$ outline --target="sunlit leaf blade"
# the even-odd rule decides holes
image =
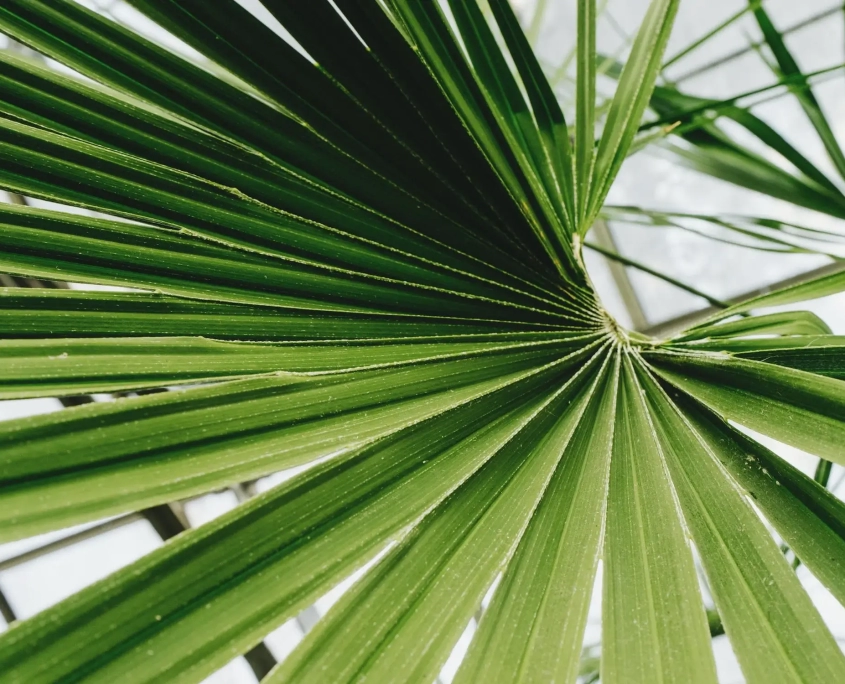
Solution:
[[[707,446],[716,455],[727,471],[748,493],[767,519],[802,560],[829,589],[841,603],[845,597],[845,505],[822,486],[758,443],[727,425],[711,412],[681,397],[675,397],[676,402]]]
[[[206,388],[79,407],[75,409],[2,423],[0,476],[6,489],[2,535],[10,539],[213,489],[372,443],[405,427],[516,382],[540,382],[575,360],[549,351],[506,355],[497,361],[470,359],[392,370],[363,371],[355,380],[329,377],[309,381],[283,375],[228,383]],[[99,446],[95,453],[88,446],[95,437]],[[69,499],[75,504],[71,511],[66,507]]]
[[[456,488],[515,436],[530,417],[537,402],[535,395],[517,391],[511,401],[481,400],[366,449],[349,451],[202,528],[186,534],[132,566],[14,629],[0,645],[6,676],[12,681],[28,682],[39,677],[76,677],[95,669],[102,681],[112,681],[117,673],[132,673],[133,681],[152,681],[161,676],[198,681],[231,658],[231,648],[245,648],[308,604],[373,555],[396,534]],[[39,643],[39,652],[33,652],[30,643]]]
[[[171,297],[155,293],[135,293],[40,289],[30,290],[0,288],[0,318],[5,336],[10,338],[67,337],[175,336],[196,335],[220,339],[262,341],[290,341],[423,338],[548,331],[561,328],[555,325],[543,326],[533,324],[395,315],[364,314],[357,316],[324,312],[317,318],[312,310],[246,306]]]
[[[838,336],[814,336],[770,340],[754,340],[753,344],[736,350],[737,355],[742,357],[790,367],[800,370],[845,380],[845,338]]]
[[[577,380],[573,387],[565,385],[535,406],[531,421],[457,492],[416,526],[415,530],[397,544],[370,574],[354,587],[270,681],[311,681],[324,677],[339,683],[358,679],[424,681],[434,678],[523,531],[543,494],[590,396],[590,391],[576,391],[586,386]],[[566,405],[572,407],[560,416],[560,408]]]
[[[595,109],[596,87],[596,67],[595,52],[597,9],[595,0],[578,0],[577,85],[578,89],[576,101],[577,110],[576,121],[575,149],[576,189],[579,230],[586,233],[586,228],[581,225],[587,218],[587,207],[591,194],[592,174],[595,155]]]
[[[587,206],[586,219],[581,229],[586,232],[600,208],[636,134],[643,114],[649,102],[678,5],[679,0],[652,0],[638,33],[629,58],[621,75],[597,149],[590,194]]]
[[[608,366],[541,502],[480,623],[479,630],[455,680],[461,684],[479,681],[502,682],[524,682],[554,678],[572,682],[576,673],[600,550],[603,510],[613,433],[619,365],[619,357],[608,360]]]
[[[834,681],[845,676],[845,658],[763,524],[721,468],[715,455],[650,378],[643,376],[648,400],[654,415],[657,434],[663,446],[673,483],[690,532],[701,558],[718,609],[746,679],[750,682],[771,682]]]
[[[775,335],[789,336],[796,335],[830,335],[831,331],[828,325],[812,312],[797,311],[746,317],[696,328],[694,331],[674,337],[672,342],[694,344],[699,341],[722,340],[730,338],[734,339],[748,336]]]
[[[715,669],[704,610],[690,550],[683,530],[662,447],[657,441],[654,427],[642,394],[646,391],[637,381],[630,361],[626,359],[622,370],[610,470],[604,552],[601,679],[607,683],[667,681],[716,682]]]
[[[657,371],[674,385],[705,403],[722,415],[756,431],[764,433],[786,443],[841,464],[845,464],[845,454],[842,449],[845,430],[845,384],[838,380],[780,366],[736,358],[720,353],[690,353],[665,351],[648,354],[649,361],[655,364]]]
[[[797,80],[793,93],[817,132],[831,160],[841,176],[845,179],[845,156],[820,106],[793,56],[787,47],[780,32],[776,29],[764,7],[760,4],[752,10],[766,42],[774,56],[779,70],[783,75]]]
[[[0,370],[0,398],[17,398],[92,393],[174,385],[266,374],[300,375],[302,380],[314,376],[410,365],[461,357],[530,349],[547,345],[562,351],[563,336],[558,339],[512,340],[505,338],[448,343],[444,341],[395,343],[372,341],[363,343],[295,344],[282,345],[234,343],[192,337],[88,340],[76,339],[0,341],[0,357],[5,361]],[[577,335],[570,343],[571,350],[579,349],[586,340]]]

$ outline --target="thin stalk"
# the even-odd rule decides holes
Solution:
[[[682,50],[666,61],[664,63],[662,68],[665,69],[691,53],[706,42],[734,24],[737,21],[758,7],[762,4],[762,0],[755,0],[755,2],[751,3],[731,16],[706,34]]]
[[[618,261],[609,260],[608,264],[611,275],[615,283],[631,321],[632,327],[636,330],[642,330],[648,326],[648,321],[642,305],[630,280],[626,266]],[[602,248],[618,253],[613,235],[606,221],[598,218],[593,225],[592,234]]]
[[[792,88],[809,87],[810,79],[837,71],[845,68],[845,62],[798,77],[786,77],[775,83],[736,95],[723,100],[709,101],[702,105],[678,112],[673,112],[670,116],[663,117],[644,123],[639,129],[640,131],[647,130],[656,126],[673,123],[684,118],[709,110],[716,110],[723,107],[729,107],[737,104],[740,100],[765,93],[780,87]]]
[[[590,186],[595,150],[595,107],[596,85],[596,61],[594,57],[596,49],[596,0],[578,0],[578,48],[576,114],[576,141],[575,145],[576,167],[576,208],[577,214],[576,229],[581,232],[591,190]]]
[[[539,36],[547,6],[547,0],[538,0],[528,28],[526,32],[527,37],[532,46],[535,46]]]
[[[603,255],[608,258],[646,273],[664,281],[680,289],[700,297],[704,299],[714,307],[723,308],[728,308],[729,304],[723,301],[706,294],[695,288],[638,262],[627,258],[617,253],[599,246],[594,243],[585,243],[585,246]]]
[[[577,45],[569,50],[566,55],[549,80],[553,86],[557,86],[566,75],[572,62],[575,58],[577,53]],[[601,0],[597,9],[597,17],[603,16],[606,10],[608,0]],[[628,37],[628,43],[630,43],[630,37]],[[622,50],[627,46],[623,45]]]
[[[838,261],[789,278],[748,291],[731,298],[730,305],[740,303],[774,290],[798,284],[845,270],[845,264]],[[681,315],[654,325],[642,332],[652,337],[665,337],[674,331],[689,328],[715,314],[722,307],[712,306]],[[845,480],[845,472],[842,476]]]
[[[721,57],[713,61],[689,71],[675,79],[673,83],[677,84],[716,68],[743,56],[752,50],[757,46],[763,45],[765,41],[757,41],[753,43]],[[838,4],[797,23],[781,31],[781,34],[785,36],[807,27],[839,12],[843,12],[842,4]]]

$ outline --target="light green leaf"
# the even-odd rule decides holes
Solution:
[[[461,684],[480,681],[499,682],[522,682],[551,679],[571,682],[577,673],[588,609],[600,553],[602,522],[613,432],[619,364],[618,356],[609,360],[607,368],[546,492],[494,595],[456,680]]]
[[[659,146],[716,177],[841,219],[845,196],[804,146],[755,115],[757,104],[791,94],[803,104],[835,164],[842,153],[809,87],[842,74],[842,64],[803,73],[756,0],[750,0],[782,71],[775,80],[723,100],[687,94],[658,74],[679,0],[652,0],[625,64],[595,52],[605,3],[576,0],[576,83],[545,78],[547,48],[534,52],[508,0],[309,0],[261,0],[254,9],[237,0],[130,0],[118,16],[71,0],[5,0],[0,15],[0,182],[15,205],[0,205],[0,283],[0,301],[0,400],[55,396],[71,408],[0,422],[0,543],[95,522],[54,547],[166,508],[174,515],[184,500],[229,488],[241,495],[281,483],[198,529],[161,530],[161,548],[25,621],[13,619],[15,596],[1,595],[0,680],[14,682],[200,683],[243,653],[259,681],[435,681],[465,639],[471,641],[455,682],[713,682],[712,637],[727,633],[749,682],[845,682],[842,655],[766,524],[838,599],[845,599],[845,507],[826,487],[834,461],[845,465],[845,344],[814,313],[759,310],[841,291],[842,270],[732,305],[704,293],[679,265],[669,275],[584,239],[595,218],[689,232],[768,252],[842,256],[843,231],[765,218],[603,205],[624,160],[634,151]],[[585,244],[612,259],[703,297],[723,310],[664,341],[625,328],[602,306],[582,258]],[[359,571],[362,575],[273,675],[269,634]],[[815,483],[728,424],[728,420],[821,456]],[[598,572],[603,576],[603,641],[584,643]],[[596,103],[597,75],[617,80],[615,95]],[[675,54],[687,55],[737,21],[737,13],[704,37]],[[50,547],[7,558],[0,567],[22,563]],[[563,115],[574,92],[572,130]]]
[[[649,102],[678,5],[679,0],[652,0],[638,33],[627,62],[620,77],[618,88],[612,102],[597,150],[585,222],[581,229],[588,230],[599,211],[615,178],[639,127],[641,118]]]
[[[791,445],[844,465],[845,453],[842,448],[845,435],[845,382],[781,366],[731,357],[727,354],[701,352],[700,353],[666,352],[648,353],[646,357],[654,365],[658,373],[680,389],[698,399],[725,417]]]
[[[716,682],[716,676],[707,623],[690,549],[683,530],[666,460],[642,394],[646,391],[637,381],[630,360],[625,359],[622,370],[610,470],[604,552],[601,680],[608,683],[665,681]]]
[[[596,0],[578,0],[577,82],[575,152],[575,158],[578,222],[577,230],[584,234],[589,227],[582,225],[587,219],[588,204],[591,198],[593,166],[596,152],[595,145],[596,51],[596,29],[597,15]]]
[[[673,398],[710,451],[715,454],[731,476],[739,483],[798,556],[831,591],[841,603],[845,596],[845,505],[825,488],[758,443],[732,428],[710,411],[680,396]]]
[[[304,380],[299,376],[277,376],[221,384],[213,387],[88,405],[57,413],[4,422],[0,427],[0,482],[5,489],[2,536],[9,539],[143,507],[257,477],[368,444],[432,416],[522,380],[549,378],[573,360],[550,351],[507,354],[498,359],[464,359],[401,369],[364,371],[356,376]],[[99,445],[95,452],[89,449],[93,439]]]
[[[102,340],[63,339],[22,341],[0,340],[0,357],[5,361],[0,370],[0,399],[104,392],[227,379],[260,374],[299,374],[303,377],[417,364],[463,357],[502,353],[548,346],[561,350],[564,338],[532,341],[482,341],[392,344],[388,343],[292,344],[282,346],[223,342],[193,337],[169,338],[110,338]],[[570,350],[580,349],[585,341],[583,337],[575,337],[570,343]]]
[[[362,314],[358,315],[324,313],[317,317],[309,310],[236,305],[170,297],[154,293],[135,293],[39,289],[24,291],[12,288],[0,288],[0,318],[5,336],[26,338],[51,336],[106,337],[174,335],[197,335],[221,339],[263,341],[283,341],[428,338],[446,336],[522,333],[546,335],[561,326],[542,326],[512,322],[483,321],[401,315]]]
[[[406,538],[399,542],[375,568],[343,598],[331,614],[310,633],[302,647],[270,678],[270,682],[295,681],[308,682],[323,678],[336,682],[356,681],[362,678],[374,680],[428,681],[435,678],[455,642],[523,532],[539,499],[543,496],[592,392],[576,379],[556,391],[535,406],[529,423],[441,506],[427,515]]]
[[[802,335],[828,335],[832,334],[828,325],[814,313],[802,311],[796,311],[756,316],[751,316],[730,321],[699,327],[692,332],[673,338],[673,342],[694,344],[699,341],[718,340],[759,335],[779,335],[783,336]]]
[[[651,379],[641,375],[674,486],[690,532],[701,558],[719,612],[746,679],[750,684],[780,682],[835,681],[845,676],[845,658],[778,548],[758,517],[723,471],[716,456]]]
[[[0,645],[5,676],[12,682],[30,682],[40,677],[63,678],[93,673],[106,683],[131,672],[131,681],[146,682],[166,677],[172,681],[198,681],[231,659],[232,648],[245,650],[376,554],[383,545],[457,488],[522,429],[537,405],[536,386],[513,392],[510,402],[496,397],[472,403],[363,449],[348,451],[194,531],[190,531],[136,563],[10,631]],[[36,652],[28,646],[34,642],[41,644]]]
[[[754,340],[755,344],[737,349],[735,353],[741,357],[789,367],[799,370],[845,380],[845,338],[839,336],[825,335],[821,336],[789,338],[785,340]],[[769,343],[764,346],[761,342]],[[785,342],[791,343],[788,347]]]

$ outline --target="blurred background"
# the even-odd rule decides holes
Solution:
[[[592,250],[586,253],[589,272],[607,308],[623,325],[658,336],[707,312],[710,302],[690,290],[721,300],[741,297],[841,266],[833,247],[827,255],[759,250],[706,237],[693,230],[650,226],[618,219],[602,221],[591,234],[592,241],[639,265],[627,267]],[[0,633],[14,620],[31,616],[145,554],[186,528],[199,526],[298,472],[291,470],[202,497],[0,546]],[[774,81],[756,22],[747,12],[747,0],[683,0],[669,45],[662,81],[695,96],[722,100],[766,86]],[[627,160],[608,200],[609,204],[706,215],[738,214],[775,219],[812,228],[843,232],[843,220],[798,207],[786,199],[756,193],[679,165],[677,156],[660,146],[637,153]],[[841,0],[762,0],[805,74],[845,63],[845,22]],[[573,106],[575,0],[511,0],[567,113]],[[284,658],[353,581],[352,577],[266,638],[247,658],[239,657],[206,681],[216,684],[254,683],[274,662]],[[753,111],[819,168],[833,177],[831,160],[796,99],[788,96],[766,96]],[[599,0],[598,48],[608,62],[624,57],[649,0]],[[78,0],[84,4],[198,60],[197,54],[119,0]],[[814,91],[838,139],[845,142],[845,75],[838,71],[814,83]],[[796,571],[839,642],[845,645],[845,611],[802,565]],[[112,394],[66,400],[44,399],[0,402],[0,421],[57,410],[85,401],[114,401]],[[835,333],[845,334],[845,298],[844,294],[811,301],[802,307],[817,313]],[[744,681],[725,636],[712,639],[721,681],[728,684]],[[476,627],[473,620],[438,678],[442,684],[450,683]],[[819,459],[756,436],[811,476]],[[585,657],[600,649],[600,605],[594,600],[585,641]],[[737,125],[729,132],[751,149],[777,163],[777,155]],[[829,487],[837,496],[845,495],[845,469],[834,465]],[[0,274],[0,286],[44,286],[40,283]],[[237,0],[283,33],[254,0]],[[48,203],[0,192],[0,200],[44,206]],[[728,20],[730,24],[688,53],[684,50]],[[613,93],[613,79],[602,78],[598,91],[605,97]],[[28,51],[0,35],[0,49]],[[646,271],[650,270],[684,283],[686,290]],[[589,658],[585,658],[584,681],[594,681]],[[65,284],[85,290],[96,286]],[[594,597],[600,596],[600,577]]]

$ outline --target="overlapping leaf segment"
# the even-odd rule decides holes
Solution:
[[[844,8],[835,4],[779,32],[761,0],[748,0],[746,5],[699,40],[676,53],[663,64],[663,82],[654,89],[649,106],[659,115],[642,126],[646,130],[660,130],[660,126],[674,126],[672,136],[663,142],[676,162],[720,179],[839,219],[845,218],[845,195],[841,186],[845,176],[845,154],[833,131],[834,127],[813,91],[823,79],[840,78],[845,64],[839,61],[812,72],[803,72],[787,43],[787,34],[815,24],[824,32],[823,20],[839,19]],[[652,211],[642,207],[604,207],[601,215],[610,220],[685,230],[720,241],[768,251],[820,253],[840,259],[845,257],[843,232],[796,225],[778,219]],[[693,96],[687,91],[685,82],[754,50],[776,79],[761,87],[720,100]],[[825,150],[829,168],[820,165],[752,111],[754,107],[787,94],[792,95],[811,127],[819,150]],[[752,15],[763,39],[725,57],[684,73],[673,72],[674,65],[702,45],[732,27],[745,17]],[[623,66],[608,58],[601,63],[608,75],[618,79]],[[718,125],[726,120],[731,126]]]
[[[845,599],[845,509],[827,491],[725,423],[726,418],[845,464],[842,341],[818,336],[824,324],[809,315],[729,318],[746,310],[841,288],[836,278],[740,306],[668,343],[654,344],[621,331],[600,308],[581,264],[580,246],[634,137],[652,89],[677,2],[653,0],[595,145],[595,6],[579,1],[578,104],[573,136],[506,1],[490,0],[489,17],[475,1],[263,0],[263,5],[311,57],[305,57],[232,0],[131,0],[135,7],[193,47],[204,60],[170,51],[67,0],[3,0],[0,30],[88,78],[82,79],[6,53],[0,57],[0,184],[10,191],[131,220],[106,220],[11,205],[0,210],[1,271],[47,279],[130,286],[135,292],[2,291],[2,398],[50,396],[205,383],[199,387],[92,405],[5,423],[0,430],[2,539],[13,539],[181,498],[323,458],[314,468],[7,632],[0,641],[3,681],[196,682],[248,648],[394,541],[394,545],[271,676],[269,682],[432,682],[496,577],[502,576],[456,680],[460,682],[574,681],[599,558],[603,559],[602,682],[715,681],[710,637],[689,539],[694,543],[718,610],[749,681],[845,681],[842,655],[748,498],[838,599]]]

